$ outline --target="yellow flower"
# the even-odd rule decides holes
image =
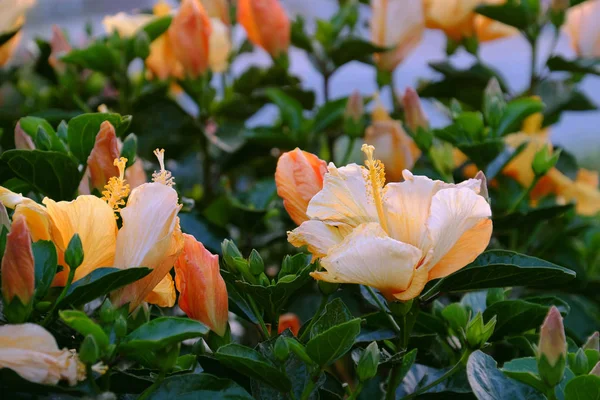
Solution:
[[[416,0],[372,0],[371,38],[373,43],[381,47],[392,48],[392,49],[383,53],[379,53],[375,55],[375,60],[379,69],[386,71],[393,71],[414,49],[420,42],[425,28],[424,24],[423,7],[420,1]]]
[[[567,19],[564,28],[570,37],[572,46],[576,53],[580,57],[589,58],[600,57],[600,25],[598,22],[600,19],[600,0],[590,0],[568,10]]]
[[[35,0],[0,0],[0,10],[3,10],[0,14],[0,35],[12,33],[13,32],[21,27],[25,21],[25,17],[27,10],[35,4]],[[0,44],[0,67],[7,63],[17,46],[20,40],[20,32],[19,32],[1,46]]]
[[[306,245],[314,257],[321,258],[321,264],[325,270],[312,273],[315,279],[331,282],[363,284],[379,289],[387,299],[409,300],[419,295],[429,280],[446,276],[471,263],[486,247],[492,234],[491,209],[486,200],[479,195],[481,184],[480,179],[471,179],[456,185],[433,180],[404,171],[404,182],[385,184],[384,164],[373,158],[373,146],[362,145],[367,158],[366,168],[353,164],[339,168],[330,163],[323,188],[310,202],[307,213],[311,219],[288,234],[288,240],[295,246]]]
[[[114,292],[111,297],[114,304],[121,306],[129,302],[130,311],[134,310],[153,290],[169,272],[183,247],[183,239],[177,214],[181,207],[178,203],[178,193],[171,187],[174,183],[170,173],[164,167],[164,150],[154,152],[159,159],[161,170],[153,175],[153,182],[143,184],[132,191],[128,199],[127,204],[120,212],[123,224],[117,235],[117,239],[114,263],[114,267],[123,269],[137,267],[146,267],[153,269],[151,273],[142,279]]]
[[[24,324],[0,326],[0,368],[10,368],[23,378],[29,381],[42,384],[56,384],[62,380],[66,380],[72,386],[85,379],[85,367],[79,360],[75,352],[66,349],[60,350],[53,336],[41,326],[35,324],[28,323]],[[98,367],[94,368],[101,371]]]
[[[426,27],[433,29],[440,29],[450,38],[456,41],[460,41],[464,38],[475,36],[479,42],[489,41],[504,37],[511,36],[518,33],[516,29],[473,12],[479,4],[503,4],[506,0],[423,0],[425,15]]]

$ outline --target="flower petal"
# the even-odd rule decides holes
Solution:
[[[415,247],[388,237],[379,224],[375,223],[368,223],[358,227],[340,243],[329,251],[328,255],[320,261],[327,272],[315,272],[311,274],[315,279],[338,283],[351,283],[367,285],[379,289],[388,299],[395,293],[406,290],[413,279],[414,270],[422,255],[422,251]]]
[[[425,286],[428,281],[428,273],[426,268],[420,266],[415,272],[408,288],[404,291],[398,293],[394,293],[393,296],[396,299],[402,301],[407,301],[412,299],[416,297],[421,293]]]
[[[56,246],[59,253],[59,260],[66,249],[73,235],[78,233],[82,242],[84,253],[83,263],[76,270],[74,280],[75,281],[85,276],[97,268],[111,266],[113,262],[117,228],[113,212],[106,202],[95,196],[89,195],[83,195],[70,202],[63,201],[56,202],[48,198],[43,200],[50,218],[52,239]],[[64,284],[69,270],[68,266],[63,262],[64,270],[58,273],[54,282],[57,286]]]
[[[167,273],[163,279],[158,283],[150,293],[146,296],[145,301],[149,303],[154,304],[160,307],[173,307],[175,303],[176,299],[176,293],[173,279],[170,273]]]
[[[491,217],[491,208],[485,199],[472,190],[465,188],[448,188],[441,190],[433,196],[431,203],[431,212],[426,224],[433,252],[432,258],[428,263],[429,270],[436,266],[458,243],[465,233]],[[482,228],[480,241],[471,245],[462,242],[455,252],[449,254],[450,258],[446,261],[450,264],[447,270],[456,270],[464,266],[482,252],[489,241],[489,228]],[[473,239],[469,234],[464,240]],[[462,266],[456,263],[466,262]]]
[[[307,246],[308,250],[314,257],[319,258],[326,256],[330,248],[341,242],[345,236],[351,233],[352,229],[346,225],[332,226],[326,224],[320,221],[314,220],[304,221],[299,227],[288,233],[288,241],[296,247]]]
[[[369,198],[364,169],[356,164],[351,164],[337,169],[332,162],[328,167],[329,172],[325,175],[323,189],[312,198],[307,209],[307,214],[310,218],[320,220],[333,225],[345,224],[355,227],[363,223],[378,222],[377,212],[373,200]]]

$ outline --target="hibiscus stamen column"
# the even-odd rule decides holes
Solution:
[[[387,221],[384,214],[382,198],[382,190],[385,184],[385,171],[383,163],[379,160],[375,160],[373,157],[375,147],[371,145],[363,144],[361,149],[365,154],[367,158],[365,162],[368,172],[368,177],[367,182],[371,185],[368,189],[372,195],[380,222],[380,224],[384,231],[389,234],[387,225]]]

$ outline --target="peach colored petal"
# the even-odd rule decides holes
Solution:
[[[278,0],[238,0],[237,9],[237,20],[245,29],[248,37],[251,42],[267,51],[272,57],[277,57],[282,53],[287,51],[290,43],[290,21],[283,8]]]
[[[428,281],[428,273],[426,268],[420,267],[415,272],[408,288],[404,291],[393,294],[393,298],[402,301],[407,301],[412,299],[420,295],[425,286]]]
[[[275,175],[275,179],[278,195],[283,199],[284,207],[294,222],[299,225],[303,222],[309,219],[306,213],[309,202],[323,187],[323,176],[327,171],[327,167],[325,162],[314,155],[296,148],[295,150],[282,154],[278,161]]]
[[[34,261],[31,243],[31,236],[25,218],[21,216],[14,219],[12,225],[11,229],[6,238],[6,245],[1,263],[2,289],[2,297],[7,304],[13,301],[14,297],[18,297],[22,304],[27,305],[32,300],[35,289],[34,268]]]
[[[42,206],[29,199],[25,199],[27,200],[16,206],[13,216],[13,220],[21,216],[25,218],[28,226],[31,233],[32,239],[35,242],[39,240],[51,240],[51,221],[45,207]]]
[[[422,255],[421,250],[408,244],[397,241],[387,236],[378,223],[367,223],[359,226],[340,243],[331,249],[321,263],[326,272],[314,272],[310,274],[316,279],[337,283],[350,283],[367,285],[379,289],[387,298],[391,298],[393,294],[406,290],[412,281],[415,268]]]
[[[167,274],[150,293],[146,296],[145,301],[149,303],[154,304],[160,307],[173,307],[175,303],[176,299],[176,293],[173,279],[170,273]]]
[[[128,184],[132,190],[145,183],[147,178],[144,169],[142,160],[138,157],[134,163],[126,170],[125,175],[125,179]]]
[[[564,27],[571,39],[571,43],[573,48],[579,57],[589,58],[600,57],[600,25],[597,23],[600,18],[600,1],[594,0],[585,2],[569,9]]]
[[[184,234],[184,249],[175,264],[176,276],[176,284],[180,293],[179,306],[189,317],[204,323],[220,336],[225,334],[228,322],[228,299],[226,285],[220,274],[218,256],[212,254],[199,242],[193,236]]]
[[[94,146],[87,160],[87,164],[90,174],[90,180],[91,188],[96,188],[100,193],[111,177],[119,175],[119,170],[114,162],[120,155],[116,133],[115,129],[109,121],[103,121],[96,136]]]
[[[231,25],[230,16],[230,9],[229,0],[201,0],[204,7],[206,11],[210,18],[220,18],[221,22],[227,26]]]
[[[323,257],[327,255],[329,249],[340,243],[344,237],[351,233],[352,229],[348,225],[331,226],[317,220],[311,220],[303,222],[299,227],[288,233],[288,241],[296,247],[307,246],[309,252],[315,257]]]
[[[217,18],[211,18],[212,32],[209,41],[209,63],[210,67],[213,72],[221,73],[227,70],[229,63],[229,57],[231,50],[231,45],[229,29],[227,25]]]

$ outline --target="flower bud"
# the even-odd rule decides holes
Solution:
[[[250,272],[254,275],[259,275],[264,272],[264,262],[262,258],[258,252],[254,249],[253,249],[248,259],[249,263]]]
[[[364,108],[363,99],[359,91],[356,89],[348,99],[345,110],[345,117],[354,121],[355,122],[359,122],[362,118],[364,114]]]
[[[109,121],[103,121],[96,136],[94,146],[87,160],[87,165],[90,172],[90,186],[101,192],[111,177],[115,176],[119,176],[119,170],[113,161],[120,156],[115,128]]]
[[[485,90],[484,95],[484,102],[483,109],[484,115],[490,127],[495,128],[498,126],[503,115],[506,105],[503,92],[497,79],[492,77]]]
[[[128,326],[127,319],[122,315],[118,315],[118,316],[115,321],[114,326],[114,331],[117,338],[121,338],[125,336],[127,334]]]
[[[538,177],[544,176],[547,172],[555,166],[560,156],[560,151],[558,151],[553,154],[552,153],[548,146],[543,146],[540,150],[536,152],[532,164],[532,169],[535,175]]]
[[[220,19],[215,18],[211,18],[212,31],[210,35],[209,44],[209,62],[210,68],[213,72],[220,73],[227,70],[229,61],[229,56],[231,49],[231,43],[229,29]]]
[[[100,351],[97,343],[93,335],[89,334],[90,335],[86,335],[80,346],[79,351],[79,357],[82,362],[89,365],[96,363],[100,355]]]
[[[341,284],[337,283],[333,283],[319,280],[318,283],[318,287],[320,292],[324,295],[328,295],[332,294],[338,290]]]
[[[385,166],[386,181],[391,182],[399,182],[402,178],[402,171],[406,169],[411,170],[421,154],[420,150],[416,145],[412,138],[408,135],[399,122],[395,121],[376,121],[371,126],[366,129],[365,138],[365,143],[372,145],[378,149],[378,157]]]
[[[60,73],[64,73],[66,67],[64,62],[60,61],[60,57],[71,51],[71,46],[64,33],[57,25],[52,25],[52,36],[50,41],[50,45],[51,51],[48,61],[53,68]]]
[[[422,128],[425,130],[429,129],[429,123],[423,111],[420,99],[416,91],[409,87],[406,90],[402,99],[405,115],[405,123],[414,134],[418,133],[418,127]]]
[[[20,122],[18,122],[15,127],[14,136],[15,145],[16,149],[27,150],[34,150],[36,147],[31,136],[24,131],[21,127]]]
[[[254,44],[264,49],[274,58],[278,58],[282,53],[286,53],[290,43],[291,32],[289,19],[279,1],[280,0],[238,0],[237,9],[237,20],[245,29],[249,40]]]
[[[79,267],[82,263],[84,258],[84,254],[83,247],[79,234],[75,233],[70,240],[64,255],[65,261],[69,267],[73,270]]]
[[[230,16],[230,9],[229,0],[201,0],[204,7],[207,13],[210,18],[219,18],[221,22],[227,26],[231,25]]]
[[[50,150],[52,146],[50,137],[47,131],[40,125],[38,127],[36,135],[34,139],[35,146],[37,149],[44,150]]]
[[[326,163],[313,154],[297,149],[287,152],[281,155],[278,161],[275,174],[275,180],[278,194],[283,200],[284,207],[294,222],[299,225],[310,218],[306,214],[309,202],[323,187],[323,178],[327,170]]]
[[[35,266],[31,242],[31,235],[25,219],[21,216],[13,220],[11,230],[6,237],[6,245],[1,265],[2,287],[2,294],[4,302],[4,313],[10,323],[20,323],[25,321],[29,315],[31,308],[35,287],[35,281],[34,276]],[[12,301],[18,297],[18,302]]]
[[[278,332],[279,334],[283,333],[286,329],[290,329],[290,330],[294,336],[297,336],[299,332],[301,324],[299,319],[297,315],[293,313],[287,313],[280,316],[279,319]]]
[[[552,306],[541,327],[540,332],[540,337],[538,349],[538,368],[542,379],[551,387],[556,386],[562,379],[565,367],[565,362],[567,351],[566,337],[565,335],[562,316],[556,307]]]
[[[176,285],[180,293],[179,300],[179,307],[191,318],[199,321],[210,327],[217,335],[222,336],[226,333],[228,322],[228,297],[225,282],[220,274],[218,256],[212,254],[199,242],[192,235],[184,234],[184,247],[182,252],[175,263]]]
[[[370,343],[362,354],[358,362],[357,369],[356,371],[359,379],[362,382],[366,381],[372,378],[376,375],[380,359],[380,354],[377,342],[373,341],[375,342]]]
[[[110,301],[110,299],[106,298],[103,303],[100,309],[99,315],[100,317],[100,321],[106,324],[111,323],[114,321],[116,315],[115,310],[115,309]]]
[[[288,358],[290,351],[288,344],[285,337],[281,336],[276,340],[274,348],[274,354],[277,359],[281,361],[285,361]]]
[[[594,375],[600,377],[600,360],[592,369],[589,373],[589,375]]]
[[[180,9],[173,19],[168,31],[169,38],[175,55],[182,65],[187,74],[194,78],[204,73],[209,64],[209,40],[211,33],[211,22],[202,5],[198,0],[183,0]]]
[[[589,373],[590,368],[588,364],[588,359],[583,349],[579,348],[575,354],[568,354],[569,364],[569,368],[577,375],[581,375]]]
[[[234,258],[243,258],[241,253],[233,241],[226,238],[221,244],[221,248],[224,260],[226,265],[231,269],[235,269],[236,265]]]
[[[582,347],[583,350],[591,350],[600,351],[599,336],[599,332],[597,331],[590,336]]]
[[[466,336],[467,342],[471,349],[480,349],[487,341],[491,336],[493,334],[496,323],[496,316],[492,317],[484,326],[482,314],[479,311],[476,316],[467,324],[466,332]]]

